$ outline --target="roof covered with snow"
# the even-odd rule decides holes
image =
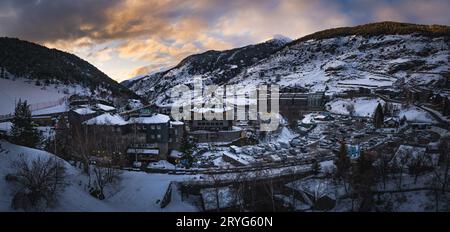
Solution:
[[[119,115],[115,115],[108,113],[106,113],[91,119],[83,123],[83,124],[90,125],[125,125],[128,123]]]
[[[179,126],[184,125],[184,122],[178,121],[171,121],[170,124],[173,125]]]
[[[76,109],[73,111],[80,115],[87,115],[96,113],[97,112],[89,108],[80,108]]]
[[[108,112],[108,111],[112,111],[116,109],[115,107],[110,106],[102,104],[97,104],[97,107],[102,110]]]
[[[3,122],[1,123],[0,124],[0,131],[5,131],[3,132],[9,133],[11,129],[13,124],[10,122]]]
[[[135,123],[146,124],[160,124],[167,123],[170,121],[170,117],[166,115],[162,114],[155,114],[155,115],[148,117],[140,117],[131,119],[131,122]]]

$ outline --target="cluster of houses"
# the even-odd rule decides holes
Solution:
[[[79,140],[81,145],[92,147],[92,153],[119,154],[127,160],[136,165],[143,162],[152,162],[169,159],[172,151],[178,155],[182,146],[184,134],[184,123],[179,121],[173,121],[169,116],[157,113],[147,109],[142,109],[130,112],[117,114],[111,105],[102,104],[102,107],[96,107],[91,104],[77,104],[68,112],[68,120],[74,139]]]

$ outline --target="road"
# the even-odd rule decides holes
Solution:
[[[330,155],[323,157],[314,157],[297,160],[294,159],[292,160],[281,162],[274,162],[256,165],[243,166],[239,167],[229,168],[216,168],[194,169],[179,169],[175,170],[161,169],[146,169],[142,171],[150,173],[163,173],[175,175],[197,175],[201,174],[208,175],[218,174],[237,173],[264,171],[285,168],[294,167],[298,166],[311,165],[315,159],[319,162],[328,161],[333,159],[335,155]]]

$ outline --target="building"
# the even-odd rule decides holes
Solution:
[[[158,159],[167,159],[169,151],[170,120],[169,116],[161,114],[155,114],[151,115],[142,115],[138,117],[132,118],[127,123],[133,127],[137,127],[140,132],[145,134],[145,144],[138,144],[134,148],[152,149],[158,151],[158,153],[152,155],[156,155]]]
[[[404,94],[408,103],[413,103],[411,104],[418,103],[426,103],[430,101],[430,99],[433,95],[432,90],[429,89],[424,87],[414,87],[406,86],[408,87],[404,88]]]
[[[86,143],[87,149],[95,155],[99,154],[102,155],[118,154],[125,157],[130,162],[138,161],[143,162],[149,162],[167,159],[170,151],[174,149],[180,149],[182,142],[182,138],[184,135],[184,123],[171,121],[169,116],[161,114],[151,113],[147,111],[143,111],[141,115],[136,115],[127,119],[118,114],[106,113],[93,117],[81,123],[79,133],[74,135],[80,137],[86,137]]]
[[[372,90],[368,88],[362,87],[358,87],[360,88],[347,90],[344,91],[344,95],[342,97],[350,98],[363,97],[368,97],[372,96]]]
[[[169,135],[169,148],[173,150],[181,150],[183,145],[183,139],[185,135],[185,126],[183,122],[177,121],[172,121],[170,122]]]
[[[82,123],[98,116],[102,113],[101,112],[95,111],[88,107],[79,107],[81,108],[76,108],[69,111],[68,114],[68,120],[71,127],[75,129],[79,129]]]
[[[193,137],[196,142],[204,143],[211,142],[232,142],[241,138],[243,130],[240,128],[233,125],[234,120],[227,120],[226,116],[233,108],[228,110],[224,109],[208,109],[203,108],[199,109],[192,109],[192,120],[189,121],[189,135]],[[200,117],[200,115],[205,113],[217,113],[222,114],[222,119],[207,120],[204,115]],[[196,117],[201,119],[197,120],[196,121]],[[195,114],[201,114],[196,116],[195,118]]]
[[[300,119],[304,115],[313,112],[318,112],[323,111],[326,102],[326,98],[324,92],[317,92],[313,93],[280,93],[279,101],[279,105],[280,113],[284,116],[291,120],[296,120]],[[271,100],[277,100],[276,98]]]

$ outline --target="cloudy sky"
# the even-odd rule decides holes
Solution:
[[[270,39],[276,34],[281,34],[294,39],[324,29],[341,26],[349,26],[385,20],[427,24],[441,24],[450,25],[450,0],[314,0],[138,0],[0,0],[0,36],[16,37],[74,53],[90,62],[114,79],[119,81],[160,68],[172,66],[188,55],[213,49],[220,50],[261,42]]]

